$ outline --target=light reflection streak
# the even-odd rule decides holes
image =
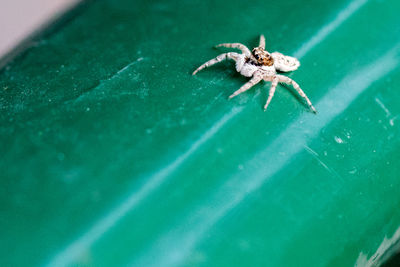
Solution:
[[[243,107],[236,107],[226,114],[218,121],[195,142],[191,146],[186,152],[182,154],[171,163],[152,176],[141,187],[130,194],[128,198],[123,201],[122,204],[117,207],[110,213],[99,221],[87,232],[79,239],[66,248],[51,261],[47,266],[65,266],[69,265],[87,250],[95,242],[102,237],[104,233],[110,229],[130,211],[135,208],[138,204],[162,184],[173,172],[205,143],[211,138],[228,122],[237,114],[242,111]]]
[[[294,53],[294,57],[298,58],[302,58],[306,54],[313,48],[320,43],[339,26],[358,10],[364,5],[366,4],[368,0],[355,0],[350,3],[346,8],[339,12],[334,20],[327,24],[318,31],[309,41],[305,43]]]

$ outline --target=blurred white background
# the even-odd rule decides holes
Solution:
[[[0,58],[16,46],[21,41],[50,20],[75,4],[80,0],[0,0]]]

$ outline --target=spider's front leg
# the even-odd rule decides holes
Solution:
[[[265,39],[264,35],[260,35],[259,47],[263,48],[264,50],[265,48]]]
[[[270,81],[272,82],[271,85],[268,98],[266,103],[264,107],[264,111],[266,111],[267,108],[274,95],[275,91],[279,81],[279,78],[275,76],[271,77],[273,78],[265,78],[264,80]]]
[[[263,79],[263,75],[259,72],[255,72],[252,79],[250,80],[236,91],[231,95],[230,94],[229,98],[232,98],[243,92],[247,91],[248,90],[252,87],[258,83]]]
[[[280,80],[278,81],[284,83],[288,84],[292,84],[293,88],[299,93],[299,95],[305,99],[309,107],[312,111],[312,112],[316,114],[317,112],[315,108],[313,106],[311,102],[303,91],[300,87],[295,81],[290,78],[283,75],[276,75],[276,77]]]
[[[232,59],[236,61],[241,56],[237,53],[232,52],[221,54],[215,58],[210,60],[203,64],[195,70],[192,74],[193,75],[194,75],[199,71],[203,69],[213,65],[226,59],[227,58]]]
[[[252,57],[252,55],[250,51],[245,45],[238,43],[221,43],[223,44],[216,45],[216,47],[220,47],[235,48],[241,50],[243,54],[247,57]]]

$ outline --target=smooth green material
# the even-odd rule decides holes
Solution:
[[[82,5],[37,39],[32,46],[3,68],[0,74],[0,197],[0,266],[71,265],[92,266],[349,266],[367,261],[377,250],[385,237],[391,238],[400,225],[400,170],[399,166],[400,92],[400,2],[396,0],[280,1],[187,1],[103,0]],[[224,42],[241,42],[251,47],[256,46],[261,33],[266,35],[267,49],[300,57],[302,66],[288,75],[299,83],[319,111],[318,115],[311,114],[291,87],[279,85],[267,112],[262,111],[270,84],[264,83],[230,101],[226,98],[248,80],[236,73],[232,62],[221,63],[191,77],[191,72],[201,64],[228,49],[212,49],[214,45]]]

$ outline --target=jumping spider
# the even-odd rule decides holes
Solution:
[[[217,45],[216,47],[236,48],[241,50],[242,54],[231,52],[221,54],[215,58],[208,61],[195,70],[192,75],[194,75],[199,71],[224,60],[228,58],[234,60],[236,63],[236,71],[247,77],[252,77],[249,81],[231,95],[229,98],[233,98],[239,94],[248,90],[262,80],[272,82],[268,98],[264,108],[266,110],[275,92],[276,87],[279,82],[289,84],[291,84],[301,97],[305,99],[310,109],[315,113],[317,113],[311,102],[295,81],[283,75],[277,74],[277,71],[284,72],[294,71],[300,66],[300,62],[296,58],[284,55],[278,52],[270,53],[265,50],[265,37],[261,34],[260,39],[259,46],[250,51],[245,45],[238,43],[225,43]]]

